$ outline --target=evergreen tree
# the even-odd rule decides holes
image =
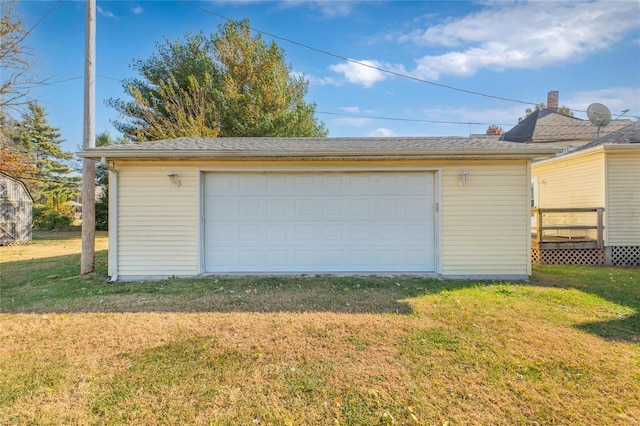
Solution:
[[[134,141],[176,138],[182,136],[200,137],[239,136],[321,137],[327,135],[327,129],[315,117],[315,104],[307,104],[304,99],[309,84],[301,77],[292,76],[290,67],[286,65],[284,51],[274,43],[266,44],[259,35],[252,38],[249,21],[228,22],[208,38],[201,33],[186,35],[184,40],[171,41],[165,38],[164,44],[156,43],[157,50],[148,60],[135,62],[133,66],[142,77],[125,81],[124,89],[134,100],[109,99],[109,104],[128,120],[114,124],[121,132]]]
[[[44,109],[35,102],[28,102],[27,111],[22,114],[22,120],[18,122],[13,137],[15,146],[20,147],[22,151],[26,152],[31,165],[36,169],[35,176],[37,184],[32,187],[34,201],[38,206],[33,210],[60,217],[70,217],[72,209],[68,202],[79,193],[79,186],[80,178],[71,176],[72,170],[68,163],[74,154],[63,150],[61,135],[58,128],[53,127],[49,124]],[[34,222],[38,223],[38,218],[34,216]]]

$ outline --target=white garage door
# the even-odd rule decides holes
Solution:
[[[435,206],[434,173],[414,172],[238,173],[212,173],[204,174],[204,263],[206,273],[261,272],[286,273],[343,272],[347,273],[390,272],[434,272],[435,246]]]

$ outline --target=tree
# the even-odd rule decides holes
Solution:
[[[4,125],[6,118],[4,114],[6,109],[17,109],[27,103],[28,87],[36,82],[31,74],[33,67],[29,52],[22,43],[26,35],[21,18],[14,9],[13,4],[17,1],[0,0],[0,62],[2,69],[2,78],[0,78],[0,125]]]
[[[35,185],[30,186],[31,194],[37,207],[33,209],[57,217],[70,217],[72,209],[68,202],[79,192],[78,185],[81,178],[71,176],[72,168],[67,164],[74,154],[63,150],[61,145],[63,141],[59,129],[49,125],[44,109],[35,102],[28,102],[27,111],[23,113],[21,121],[17,122],[13,136],[13,145],[25,153],[29,163],[36,170],[34,177]],[[38,218],[34,216],[34,222],[38,223]]]
[[[98,198],[95,207],[95,222],[96,230],[103,231],[108,230],[109,190],[108,183],[108,170],[101,164],[96,165],[96,186],[103,189]],[[95,145],[97,147],[122,144],[127,142],[122,138],[116,139],[114,141],[109,133],[106,131],[97,135]]]
[[[37,169],[31,164],[28,153],[22,145],[16,142],[16,130],[17,122],[12,119],[6,119],[0,126],[0,171],[24,182],[31,193],[34,185],[35,176]]]
[[[165,37],[164,44],[156,43],[156,51],[149,59],[136,61],[133,66],[142,77],[126,80],[123,88],[133,100],[110,99],[108,103],[128,120],[114,123],[117,129],[134,141],[176,138],[182,136],[198,137],[241,136],[320,137],[327,135],[327,129],[315,117],[316,104],[307,104],[304,99],[309,83],[302,77],[292,76],[290,67],[286,65],[284,51],[274,43],[266,44],[259,35],[252,37],[249,20],[238,23],[229,22],[220,27],[218,32],[208,37],[201,33],[185,35],[184,40],[171,41]]]
[[[522,120],[535,111],[537,111],[541,109],[546,109],[546,105],[545,103],[541,103],[538,105],[536,105],[535,109],[529,108],[528,107],[525,111],[525,116],[518,119],[518,122],[522,121]],[[572,117],[574,117],[574,112],[566,106],[562,106],[558,108],[558,113]]]
[[[502,127],[495,125],[490,125],[486,131],[486,135],[502,135],[506,132],[502,129]]]

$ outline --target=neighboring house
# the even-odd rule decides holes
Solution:
[[[82,186],[79,185],[77,195],[74,196],[73,199],[67,202],[73,209],[73,218],[76,220],[82,219],[82,206],[83,208],[82,199]],[[95,196],[96,201],[100,199],[104,193],[105,187],[100,185],[96,185],[94,190]]]
[[[574,211],[583,208],[603,208],[603,247],[579,249],[579,244],[569,251],[558,250],[540,254],[547,255],[546,263],[592,263],[640,266],[640,123],[636,122],[607,135],[565,155],[533,163],[531,172],[535,199],[538,207],[544,209],[575,209],[570,212],[547,213],[548,220],[561,225],[593,225],[596,217],[593,213]],[[596,230],[584,230],[578,233],[594,239]],[[568,233],[560,229],[557,234]]]
[[[0,172],[0,245],[27,244],[31,242],[32,234],[32,214],[33,200],[26,187],[21,181],[10,176]]]
[[[563,147],[570,151],[598,138],[598,128],[589,121],[569,116],[558,112],[557,92],[548,92],[547,108],[535,110],[502,136],[502,140],[523,143],[548,144]],[[603,137],[616,131],[634,122],[630,120],[612,120],[609,125],[600,129],[599,137]]]
[[[560,149],[497,141],[455,137],[451,138],[187,138],[88,149],[78,155],[108,163],[110,174],[109,274],[114,281],[214,274],[279,274],[328,273],[351,274],[431,274],[449,277],[500,279],[527,279],[531,272],[529,204],[530,160],[555,155]]]

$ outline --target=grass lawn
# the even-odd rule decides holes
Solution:
[[[526,424],[638,425],[640,418],[640,269],[561,266],[536,266],[531,283],[453,281],[410,277],[225,277],[110,284],[106,282],[106,235],[97,236],[96,273],[79,277],[80,232],[36,232],[32,246],[0,247],[0,424],[51,424],[356,425],[395,424],[399,425]]]

